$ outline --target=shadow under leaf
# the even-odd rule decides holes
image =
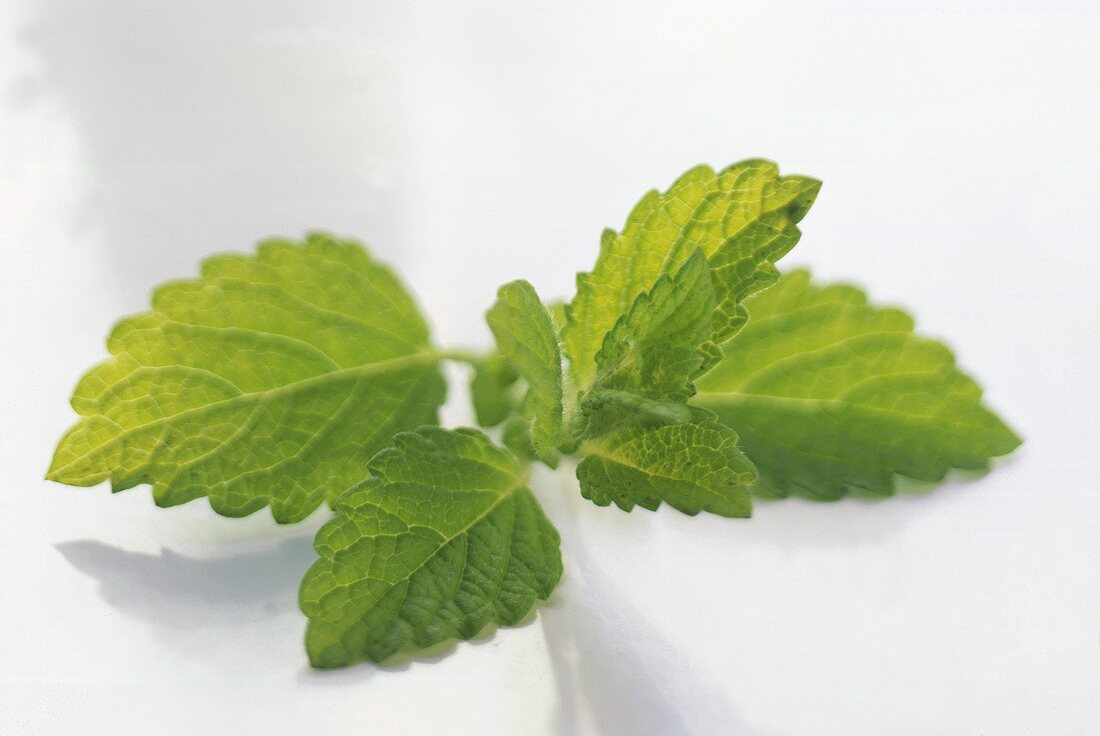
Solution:
[[[312,547],[312,534],[285,538],[265,549],[206,558],[186,556],[163,547],[159,554],[133,552],[92,540],[79,540],[57,544],[56,548],[75,568],[98,581],[100,594],[106,602],[124,614],[166,627],[178,629],[197,629],[216,624],[250,621],[297,611],[297,589],[302,576],[315,557]]]

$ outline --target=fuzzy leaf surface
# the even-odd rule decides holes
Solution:
[[[800,235],[796,226],[812,205],[821,182],[802,176],[779,176],[777,165],[765,160],[747,160],[717,172],[705,165],[686,172],[664,194],[652,189],[634,208],[621,232],[605,230],[596,264],[591,272],[578,274],[576,295],[567,310],[563,339],[575,383],[581,391],[590,385],[596,374],[596,356],[606,336],[621,316],[627,313],[639,295],[650,290],[662,275],[676,272],[699,249],[712,263],[718,308],[712,328],[714,341],[726,338],[740,326],[744,317],[739,301],[753,291],[769,284],[777,277],[772,263],[792,248]]]

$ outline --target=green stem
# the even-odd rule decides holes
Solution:
[[[485,362],[492,353],[480,353],[472,351],[459,349],[438,349],[433,352],[439,359],[465,363],[473,366],[477,366]]]

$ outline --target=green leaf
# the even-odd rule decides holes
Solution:
[[[747,517],[751,515],[751,500],[748,489],[757,477],[752,464],[737,448],[738,436],[731,430],[715,421],[712,414],[695,408],[691,421],[676,424],[628,423],[599,437],[586,440],[580,449],[586,456],[577,468],[582,494],[602,507],[614,503],[623,510],[630,511],[636,505],[653,511],[663,502],[685,513],[693,515],[703,511],[729,517]]]
[[[560,334],[566,323],[566,312],[567,306],[565,302],[561,300],[556,300],[546,303],[546,308],[551,318],[556,333]]]
[[[114,492],[150,482],[157,505],[174,506],[206,495],[217,513],[242,517],[269,504],[277,522],[299,521],[360,478],[360,465],[399,431],[434,422],[445,391],[425,323],[409,294],[389,269],[373,261],[358,244],[314,233],[304,243],[278,240],[261,243],[255,256],[227,254],[205,260],[200,280],[170,282],[155,290],[152,311],[120,321],[107,342],[112,358],[84,375],[71,402],[82,418],[60,441],[47,477],[69,485],[92,486],[110,478]]]
[[[913,335],[913,320],[900,310],[871,306],[862,291],[847,285],[815,286],[806,271],[796,271],[746,302],[753,318],[724,348],[725,358],[698,383],[700,393],[692,401],[713,411],[740,435],[742,448],[758,467],[761,476],[755,494],[784,497],[793,493],[821,499],[837,499],[853,489],[879,495],[893,493],[895,473],[926,481],[941,480],[949,468],[985,469],[991,457],[1006,454],[1019,445],[1020,439],[981,402],[981,387],[957,369],[952,353],[943,344]]]
[[[715,290],[720,311],[714,320],[712,339],[722,339],[733,333],[743,320],[740,299],[774,280],[775,272],[771,264],[794,246],[800,234],[796,226],[811,206],[821,182],[801,176],[779,177],[777,165],[763,160],[746,160],[717,173],[705,165],[689,170],[663,194],[654,190],[645,195],[631,213],[621,233],[605,230],[593,272],[577,274],[577,295],[568,307],[563,339],[575,383],[583,390],[596,378],[596,357],[606,335],[641,294],[651,290],[662,275],[676,272],[696,250],[701,250],[714,268]]]
[[[452,639],[472,639],[490,623],[516,625],[529,613],[536,599],[547,600],[562,574],[558,535],[527,488],[515,457],[479,432],[470,429],[448,430],[429,427],[394,437],[394,446],[378,453],[369,463],[369,479],[344,494],[336,504],[336,516],[320,530],[314,543],[320,558],[307,572],[300,590],[301,609],[310,618],[306,640],[311,664],[325,668],[345,666],[365,658],[378,662],[403,649],[428,647]]]
[[[563,414],[561,357],[556,334],[549,313],[538,297],[533,287],[527,281],[516,281],[500,287],[497,301],[487,314],[487,319],[500,351],[529,386],[524,403],[524,413],[531,420],[531,443],[539,457],[553,463],[561,431]]]
[[[714,294],[706,259],[699,250],[674,276],[662,276],[650,292],[638,296],[630,310],[611,329],[597,355],[595,387],[623,389],[651,396],[685,399],[695,392],[690,383],[705,359],[700,347],[707,337],[711,316],[714,312]]]
[[[680,423],[689,421],[691,417],[691,409],[685,402],[669,399],[656,399],[630,392],[614,389],[599,389],[586,396],[583,407],[593,414],[602,414],[613,408],[615,413],[627,419],[638,418],[645,420],[654,420],[660,423]]]
[[[483,427],[493,427],[503,422],[515,408],[516,402],[510,390],[519,377],[508,361],[501,356],[494,354],[484,360],[474,364],[474,373],[470,383],[471,399],[478,424]]]
[[[716,310],[712,322],[711,340],[718,342],[727,340],[739,331],[747,321],[748,313],[743,303],[746,298],[776,282],[780,272],[772,265],[796,245],[801,235],[793,220],[787,213],[781,211],[768,213],[744,228],[727,242],[710,260],[716,298]]]
[[[500,437],[501,443],[524,462],[539,460],[531,441],[530,421],[524,417],[514,413],[502,424]]]

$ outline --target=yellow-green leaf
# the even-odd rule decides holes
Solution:
[[[623,510],[630,511],[636,505],[654,511],[662,501],[685,513],[693,515],[703,511],[729,517],[748,517],[751,513],[751,500],[748,488],[757,477],[753,465],[737,448],[737,434],[715,421],[711,413],[695,409],[690,420],[673,424],[640,421],[630,422],[597,437],[585,440],[580,449],[586,457],[577,468],[582,494],[602,507],[614,503]]]
[[[749,293],[775,279],[772,263],[794,246],[800,234],[795,224],[808,212],[821,183],[802,176],[779,176],[776,164],[761,160],[747,160],[717,172],[704,165],[688,171],[665,192],[649,191],[632,211],[621,233],[606,229],[602,238],[599,256],[592,271],[577,276],[577,294],[569,306],[563,338],[575,382],[580,390],[587,388],[596,376],[596,356],[607,334],[621,316],[627,313],[639,295],[650,290],[662,275],[676,272],[697,249],[711,261],[715,274],[715,289],[720,311],[714,322],[714,340],[732,335],[743,319],[738,303]]]
[[[597,373],[592,388],[624,390],[655,398],[687,399],[694,391],[692,381],[705,361],[708,353],[704,348],[715,306],[710,270],[704,255],[698,250],[675,274],[662,276],[651,290],[638,296],[629,312],[622,316],[607,335],[596,359]]]
[[[872,306],[860,290],[847,285],[815,286],[806,271],[795,271],[746,302],[751,318],[746,327],[723,347],[724,359],[709,373],[697,381],[699,392],[692,402],[716,412],[722,421],[739,433],[743,450],[756,465],[761,477],[753,492],[769,496],[803,495],[826,499],[838,498],[853,489],[883,496],[893,491],[895,473],[926,481],[941,480],[949,468],[984,469],[992,457],[1006,454],[1019,445],[1019,438],[981,402],[982,389],[956,366],[954,356],[943,344],[914,335],[912,319],[900,310]]]
[[[84,375],[71,401],[81,418],[59,443],[47,477],[69,485],[90,486],[109,479],[115,492],[148,482],[159,505],[172,506],[206,495],[217,513],[241,517],[269,504],[278,522],[298,521],[360,479],[360,466],[399,431],[434,422],[445,392],[425,323],[408,292],[389,269],[372,260],[359,244],[315,233],[302,242],[275,240],[260,244],[256,255],[221,254],[203,262],[201,279],[168,283],[155,290],[152,311],[121,321],[107,340],[111,358]]]

